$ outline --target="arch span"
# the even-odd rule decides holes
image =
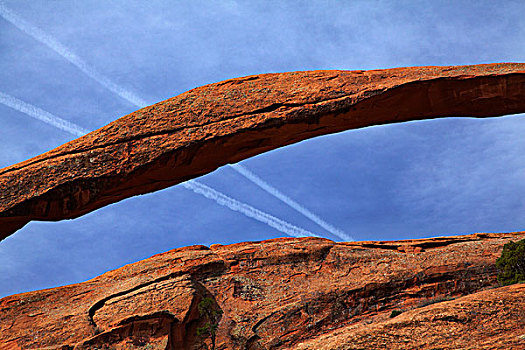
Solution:
[[[442,67],[418,67],[363,71],[315,71],[266,74],[233,79],[200,87],[127,115],[95,131],[41,155],[0,170],[0,239],[5,238],[32,220],[59,220],[77,217],[101,207],[132,196],[159,190],[210,172],[223,165],[315,136],[374,125],[443,117],[491,117],[525,112],[525,63],[502,63],[470,66]]]

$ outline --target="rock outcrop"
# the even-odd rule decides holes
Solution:
[[[197,88],[175,97],[129,114],[100,129],[39,156],[0,170],[0,239],[5,238],[32,220],[58,220],[76,217],[128,197],[161,189],[209,172],[224,164],[236,162],[259,153],[319,135],[380,124],[444,117],[489,117],[525,112],[525,64],[509,63],[453,67],[419,67],[364,71],[320,71],[267,74],[234,79]]]
[[[495,262],[506,242],[525,238],[525,232],[502,234],[485,234],[402,241],[337,243],[321,238],[283,239],[227,245],[195,246],[173,250],[104,274],[84,283],[10,296],[0,300],[0,349],[204,349],[204,344],[210,344],[210,337],[197,335],[197,330],[207,324],[199,309],[200,302],[206,298],[221,315],[217,330],[217,349],[517,349],[525,349],[525,284],[503,287],[497,286]],[[391,319],[393,310],[403,311]]]

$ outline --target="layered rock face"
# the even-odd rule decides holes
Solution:
[[[0,170],[0,240],[11,234],[31,220],[58,220],[77,217],[93,210],[128,197],[161,189],[209,172],[224,164],[237,162],[250,156],[319,135],[380,124],[441,117],[488,117],[525,112],[525,64],[509,63],[454,67],[419,67],[364,71],[319,71],[266,74],[229,80],[201,87],[127,115],[98,130],[37,157]]]
[[[198,335],[198,329],[206,326],[207,321],[199,310],[202,299],[212,300],[212,308],[221,315],[217,330],[216,349],[525,349],[525,284],[497,288],[495,261],[506,242],[525,238],[523,233],[485,234],[391,242],[365,242],[337,243],[320,238],[279,239],[230,245],[194,246],[170,251],[107,273],[85,283],[10,296],[0,300],[0,349],[204,349],[211,344],[211,337]],[[393,310],[403,311],[398,317],[390,317]]]

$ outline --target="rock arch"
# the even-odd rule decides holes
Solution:
[[[97,130],[41,155],[0,170],[0,241],[32,220],[57,220],[75,218],[101,207],[132,196],[162,189],[212,171],[219,167],[283,146],[316,136],[374,125],[444,117],[491,117],[525,112],[525,63],[503,63],[469,66],[441,67],[418,67],[363,71],[315,71],[266,74],[233,79],[197,88],[127,115]]]

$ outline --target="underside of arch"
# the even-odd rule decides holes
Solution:
[[[492,117],[525,112],[525,63],[502,63],[470,66],[440,67],[417,67],[364,71],[314,71],[265,74],[233,79],[197,88],[162,102],[140,109],[88,134],[41,155],[0,170],[0,241],[32,220],[53,221],[74,218],[129,197],[162,189],[210,172],[223,165],[236,162],[267,151],[316,136],[375,125],[444,117]]]

